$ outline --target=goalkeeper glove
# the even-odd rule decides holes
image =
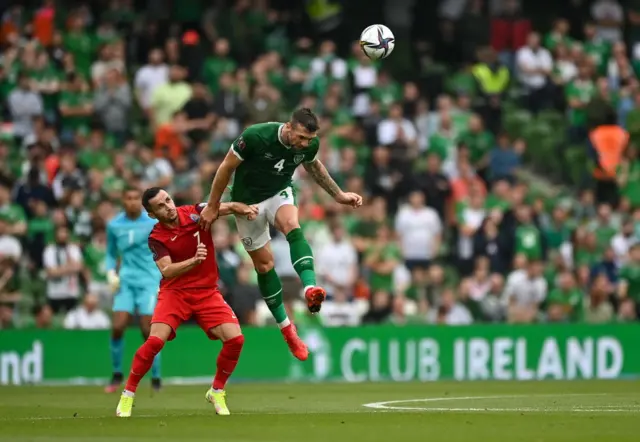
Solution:
[[[112,292],[112,293],[116,293],[117,292],[119,288],[120,282],[119,278],[115,270],[111,270],[107,272],[107,281]]]

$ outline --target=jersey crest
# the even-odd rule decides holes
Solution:
[[[300,162],[304,159],[304,155],[302,154],[298,154],[294,156],[294,160],[295,164],[300,164]]]
[[[198,223],[200,218],[201,217],[197,214],[190,214],[190,216],[191,220],[195,222],[196,223]]]
[[[244,150],[244,149],[246,146],[246,144],[243,137],[241,136],[240,136],[237,142],[237,145],[239,150]]]

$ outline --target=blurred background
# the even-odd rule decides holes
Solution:
[[[335,204],[299,170],[296,177],[302,226],[314,250],[317,272],[330,297],[319,316],[308,316],[300,302],[300,286],[284,238],[274,233],[275,267],[285,283],[288,307],[300,326],[317,323],[330,328],[365,324],[586,323],[636,322],[640,308],[640,164],[635,143],[640,135],[640,1],[396,0],[231,0],[43,1],[2,2],[0,35],[0,328],[109,328],[111,299],[104,270],[105,225],[117,212],[124,186],[163,186],[183,205],[205,200],[212,178],[226,151],[246,125],[267,121],[285,121],[296,106],[311,107],[321,118],[321,159],[342,188],[365,195],[366,204],[357,212]],[[214,225],[223,292],[244,325],[266,326],[272,318],[259,295],[252,266],[230,221]],[[373,23],[385,23],[396,35],[396,47],[390,58],[372,63],[360,52],[357,40],[362,29]],[[69,311],[51,309],[50,300],[68,299]]]

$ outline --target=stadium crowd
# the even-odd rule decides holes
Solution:
[[[440,2],[441,38],[427,51],[418,44],[414,54],[396,53],[383,62],[370,62],[356,44],[345,48],[328,39],[289,32],[292,17],[262,1],[237,0],[224,7],[180,11],[172,27],[150,13],[145,19],[129,0],[111,0],[100,10],[90,3],[42,1],[36,8],[10,7],[2,15],[0,85],[0,327],[108,328],[111,299],[104,270],[105,224],[118,211],[121,191],[128,186],[166,188],[181,205],[205,200],[215,170],[231,144],[247,124],[284,120],[297,105],[311,108],[321,116],[321,159],[343,188],[366,195],[366,205],[356,211],[337,205],[299,170],[295,181],[303,228],[313,248],[317,272],[330,297],[320,315],[312,317],[299,308],[300,281],[290,263],[287,241],[272,231],[276,269],[297,322],[319,321],[328,327],[366,323],[431,323],[455,325],[483,322],[586,322],[636,321],[640,308],[640,166],[634,141],[640,136],[640,94],[637,77],[640,61],[640,4],[632,0],[625,15],[617,0],[597,0],[588,8],[549,23],[549,31],[538,34],[515,0]],[[224,294],[244,324],[263,325],[270,317],[255,285],[255,274],[231,222],[218,221],[213,229]],[[598,149],[587,135],[614,121],[631,134],[630,147],[611,166],[617,173],[592,178],[590,166],[600,171]],[[572,176],[575,193],[559,199],[537,189],[519,174],[524,167],[551,173],[554,166]],[[408,79],[392,73],[394,64],[418,62]]]

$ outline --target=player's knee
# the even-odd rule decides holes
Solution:
[[[154,355],[158,354],[161,351],[165,344],[165,341],[161,338],[157,336],[149,336],[145,342],[151,351]]]
[[[232,338],[225,341],[223,345],[228,349],[226,350],[232,353],[237,357],[239,357],[243,347],[245,339],[243,334],[239,334]]]
[[[274,262],[273,258],[270,254],[266,253],[262,253],[253,257],[254,266],[256,271],[263,274],[268,272],[274,268]]]
[[[295,218],[285,218],[280,224],[281,230],[282,228],[282,233],[288,236],[291,233],[296,231],[296,229],[300,229],[300,225],[297,219]]]
[[[111,334],[112,339],[117,340],[118,340],[122,339],[124,335],[124,331],[125,327],[119,324],[114,323]]]

